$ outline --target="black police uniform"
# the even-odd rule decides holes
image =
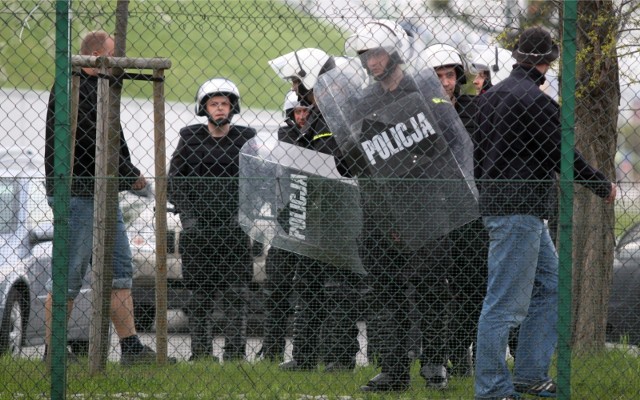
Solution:
[[[246,308],[245,289],[252,276],[252,262],[249,249],[249,238],[242,230],[238,222],[238,188],[239,152],[244,143],[257,134],[255,129],[232,125],[227,135],[219,138],[212,137],[206,124],[187,126],[180,131],[180,140],[171,159],[168,183],[168,197],[179,212],[183,230],[180,236],[180,246],[184,282],[191,293],[188,311],[192,353],[193,358],[212,356],[212,338],[211,320],[215,295],[221,292],[221,308],[225,316],[222,330],[225,337],[225,360],[244,358],[246,338]]]
[[[489,241],[489,235],[480,217],[451,232],[449,236],[452,246],[453,266],[448,272],[448,276],[451,293],[451,302],[450,306],[451,316],[449,330],[451,335],[449,340],[452,375],[461,376],[471,376],[473,363],[468,348],[475,342],[477,333],[477,326],[486,290],[488,272],[487,268]],[[455,107],[462,122],[470,135],[474,132],[477,109],[474,96],[466,95],[460,95],[456,97]]]
[[[298,255],[292,255],[295,260],[295,274],[293,287],[295,295],[295,308],[293,328],[293,358],[299,369],[314,369],[324,353],[324,361],[328,369],[339,368],[351,368],[355,366],[355,357],[359,350],[356,305],[359,276],[351,272],[348,267],[338,268],[329,264]],[[313,149],[326,154],[337,154],[338,148],[334,138],[317,106],[312,107],[309,118],[295,144],[302,147]],[[314,194],[311,188],[308,193],[309,202]]]
[[[422,333],[422,352],[419,359],[423,366],[445,366],[448,358],[447,349],[447,308],[449,297],[446,273],[451,264],[450,245],[447,237],[427,241],[416,251],[404,250],[389,218],[388,205],[383,193],[395,190],[409,190],[415,182],[402,180],[398,182],[359,177],[361,190],[364,224],[362,236],[361,257],[371,277],[369,281],[372,288],[370,296],[371,315],[377,316],[367,322],[368,341],[375,347],[380,359],[382,373],[373,379],[363,390],[405,390],[409,384],[413,345],[411,332],[417,330]],[[366,134],[367,116],[373,110],[379,109],[417,91],[414,81],[406,76],[394,91],[386,91],[378,84],[371,86],[365,94],[366,100],[361,99],[353,108],[354,112],[350,120],[355,121],[364,118],[363,133]],[[397,207],[420,207],[420,204],[398,204]],[[346,157],[341,163],[349,165],[349,161]],[[368,125],[375,126],[379,122]]]
[[[274,360],[284,355],[289,323],[289,318],[294,310],[290,301],[293,290],[293,281],[297,256],[296,254],[279,248],[271,247],[268,252],[265,265],[267,278],[263,287],[264,309],[265,316],[263,345],[259,355],[270,360]],[[301,131],[292,121],[278,129],[278,140],[295,145],[297,139],[301,136]]]

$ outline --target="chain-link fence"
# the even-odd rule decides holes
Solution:
[[[87,1],[10,0],[0,3],[0,246],[0,398],[200,398],[204,399],[515,398],[520,395],[584,399],[632,399],[637,397],[640,287],[638,223],[637,47],[638,7],[634,2],[476,1]]]

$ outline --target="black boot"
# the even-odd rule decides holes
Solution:
[[[369,392],[403,391],[409,389],[410,385],[410,380],[409,376],[396,376],[386,373],[380,373],[373,378],[365,385],[360,388],[362,391]]]
[[[264,307],[264,336],[262,348],[258,356],[262,359],[274,361],[282,358],[285,350],[286,339],[289,329],[288,319],[293,312],[289,299],[292,290],[293,274],[293,270],[295,266],[290,260],[292,257],[288,252],[273,247],[269,252],[266,262],[267,278],[263,289]]]
[[[232,285],[223,293],[222,304],[226,322],[223,328],[225,337],[224,358],[225,361],[243,360],[245,356],[247,316],[247,306],[243,285]]]
[[[196,359],[213,355],[213,339],[211,331],[211,324],[210,317],[213,305],[213,300],[208,293],[203,293],[199,291],[194,291],[189,301],[188,312],[188,321],[191,340],[191,350],[192,354],[191,358]]]
[[[356,368],[356,356],[360,348],[358,340],[358,329],[356,321],[357,316],[356,303],[357,295],[355,287],[345,276],[340,281],[336,279],[325,284],[325,305],[327,309],[327,317],[323,325],[323,338],[327,345],[327,351],[324,357],[326,372],[346,370]]]
[[[318,364],[321,352],[320,332],[325,311],[322,299],[322,287],[318,262],[305,257],[300,257],[296,269],[296,275],[294,281],[294,290],[296,295],[293,328],[293,357],[299,369],[314,369]]]

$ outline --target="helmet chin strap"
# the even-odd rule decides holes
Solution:
[[[230,123],[231,122],[230,118],[223,118],[216,120],[208,113],[207,112],[207,117],[209,121],[217,127],[221,127],[222,126]]]

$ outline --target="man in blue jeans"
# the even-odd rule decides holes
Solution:
[[[98,79],[98,69],[83,68],[80,77],[77,127],[76,138],[73,150],[73,174],[69,215],[69,260],[68,269],[67,316],[70,315],[75,297],[79,294],[83,279],[91,260],[93,241],[94,191],[95,171]],[[133,271],[131,250],[121,211],[118,207],[113,259],[113,276],[111,298],[111,319],[120,341],[122,355],[120,364],[125,365],[155,362],[156,354],[151,348],[142,344],[137,335],[134,323],[131,292]],[[140,190],[146,186],[146,180],[132,163],[126,141],[120,131],[119,165],[118,169],[119,179],[118,185],[120,191],[129,189]],[[52,89],[49,101],[46,124],[45,167],[47,180],[46,185],[49,201],[53,206],[54,166],[54,132],[55,94]],[[113,56],[115,44],[113,39],[108,33],[101,31],[87,33],[82,42],[80,51],[81,55],[104,56]],[[45,304],[46,320],[46,334],[45,361],[50,362],[48,347],[51,336],[52,308],[51,282],[47,282],[49,293]]]
[[[559,104],[540,90],[550,63],[558,58],[559,50],[548,31],[535,27],[523,31],[512,54],[516,61],[510,76],[479,97],[478,129],[474,135],[475,177],[478,185],[480,211],[490,236],[488,263],[488,286],[478,326],[475,387],[475,399],[514,399],[523,394],[556,398],[556,385],[548,374],[557,339],[556,323],[557,317],[558,257],[546,221],[553,213],[551,207],[555,174],[560,171],[561,151],[561,130]],[[574,175],[578,182],[609,203],[615,200],[616,188],[603,173],[589,165],[580,153],[575,149]],[[515,367],[512,379],[505,359],[509,330],[518,326],[519,330]]]

